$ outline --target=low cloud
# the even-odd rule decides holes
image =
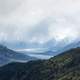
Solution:
[[[26,43],[31,41],[32,42],[37,42],[41,44],[44,43],[49,40],[54,39],[57,41],[63,40],[64,38],[68,37],[73,40],[80,36],[80,5],[80,1],[78,0],[46,0],[14,0],[0,0],[0,41],[11,42],[21,41]]]

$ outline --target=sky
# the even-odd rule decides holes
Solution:
[[[53,41],[59,42],[64,40],[65,39],[70,39],[68,40],[73,41],[80,37],[80,0],[0,0],[0,40],[1,44],[3,42],[12,44],[22,42],[22,43],[30,45],[30,46],[35,45],[36,47],[47,43],[51,40],[53,40],[52,42],[53,44]]]

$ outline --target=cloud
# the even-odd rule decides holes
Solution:
[[[80,31],[79,33],[80,28],[78,23],[77,25],[77,23],[70,20],[72,18],[68,19],[65,17],[61,17],[63,18],[57,18],[55,19],[55,23],[50,24],[49,28],[49,32],[50,36],[55,38],[57,40],[62,40],[66,38],[67,37],[71,39],[71,38],[75,38],[74,39],[80,36]],[[74,18],[73,20],[75,20]]]
[[[15,9],[19,7],[19,6],[22,2],[22,0],[13,0],[15,1],[11,0],[0,0],[0,14],[1,16],[5,16],[11,14],[14,10],[15,12]],[[23,1],[24,1],[25,0],[23,0]]]
[[[12,42],[21,41],[26,42],[32,42],[32,43],[36,42],[42,44],[54,38],[57,41],[63,40],[64,38],[69,37],[69,39],[73,40],[80,36],[80,5],[80,1],[78,0],[0,0],[0,41]]]

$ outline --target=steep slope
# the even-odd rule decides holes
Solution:
[[[30,60],[36,59],[37,58],[27,56],[27,55],[22,54],[24,53],[19,53],[7,48],[8,47],[6,47],[2,45],[0,45],[0,66],[2,66],[8,63],[13,62],[26,62]]]
[[[31,61],[27,63],[24,64],[20,63],[12,63],[0,68],[0,80],[80,80],[80,48],[74,48],[76,49],[72,49],[56,56],[51,58],[52,59],[47,60],[43,60]]]

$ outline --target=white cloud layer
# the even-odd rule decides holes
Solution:
[[[58,41],[62,40],[67,37],[73,40],[80,36],[80,0],[0,0],[0,41],[4,41],[13,42],[18,41],[29,42],[33,42],[31,43],[37,42],[41,44],[42,44],[53,38]]]

